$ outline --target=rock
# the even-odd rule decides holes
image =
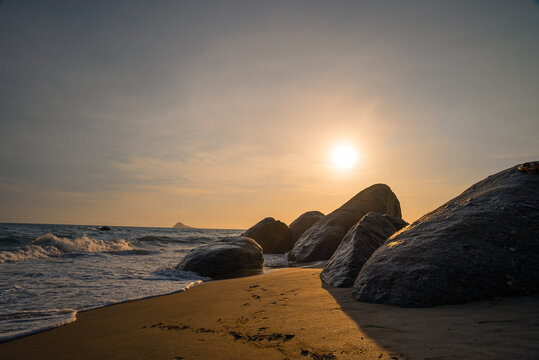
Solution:
[[[309,211],[301,215],[290,224],[290,229],[292,234],[294,244],[301,236],[301,235],[313,225],[325,216],[324,214],[318,211]]]
[[[191,227],[186,225],[180,222],[177,222],[173,227],[173,228],[188,229],[193,228]]]
[[[214,243],[204,245],[194,249],[175,267],[180,270],[195,272],[206,277],[225,277],[241,270],[250,269],[262,269],[264,261],[261,247],[252,239],[244,237],[232,237],[222,239]]]
[[[285,253],[291,249],[293,245],[292,238],[292,234],[288,226],[282,222],[271,217],[267,217],[254,225],[241,235],[247,237],[254,239],[262,248],[264,253],[273,254],[280,254]]]
[[[98,229],[101,231],[111,231],[112,229],[110,227],[106,226],[102,226]]]
[[[323,281],[328,284],[335,287],[352,287],[362,267],[376,249],[382,245],[386,239],[399,230],[409,224],[402,219],[387,214],[383,215],[376,213],[370,212],[348,231],[339,246],[326,265],[320,276]]]
[[[515,166],[487,178],[471,187],[457,197],[419,219],[402,231],[389,238],[371,257],[363,267],[354,285],[353,296],[360,301],[389,304],[410,307],[423,307],[448,304],[454,304],[492,298],[496,296],[518,296],[539,293],[539,174],[522,172]]]
[[[375,184],[363,190],[339,208],[327,215],[307,230],[297,241],[289,254],[289,260],[299,262],[297,263],[325,260],[329,259],[332,255],[349,229],[360,220],[363,216],[369,212],[375,212],[383,214],[389,214],[397,217],[401,217],[400,203],[396,196],[386,184]]]

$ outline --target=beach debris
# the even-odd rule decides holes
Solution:
[[[339,208],[325,216],[304,232],[294,245],[288,256],[290,261],[301,263],[327,260],[331,257],[350,228],[356,224],[361,218],[369,212],[376,212],[382,214],[389,214],[401,218],[400,202],[389,186],[382,184],[375,184],[363,190]]]
[[[303,357],[309,356],[311,359],[316,360],[333,360],[338,358],[332,353],[320,353],[303,349],[302,349],[300,353]]]
[[[521,173],[522,172],[529,174],[535,174],[539,173],[539,163],[537,162],[528,162],[530,163],[525,163],[519,166],[518,169]]]
[[[304,213],[294,220],[289,226],[292,233],[294,244],[301,236],[301,235],[313,225],[325,216],[324,214],[319,211],[309,211]]]
[[[490,176],[467,189],[462,194],[422,217],[404,229],[390,237],[381,247],[376,250],[362,268],[354,285],[353,294],[356,300],[374,303],[380,303],[411,307],[422,307],[451,304],[490,299],[500,296],[521,296],[539,293],[539,210],[539,176],[523,176],[517,169],[521,166],[517,165]]]
[[[400,218],[387,214],[383,215],[371,212],[366,215],[355,225],[350,229],[329,261],[320,275],[321,279],[326,283],[335,287],[352,287],[362,267],[376,249],[382,245],[388,237],[409,224]]]
[[[290,250],[293,246],[292,233],[289,227],[284,223],[271,217],[266,217],[243,233],[242,236],[254,239],[262,248],[264,253],[269,254],[283,254]]]
[[[196,272],[202,276],[214,278],[218,277],[220,278],[230,276],[239,271],[249,269],[262,269],[264,261],[261,247],[252,239],[242,236],[225,238],[210,244],[201,246],[191,251],[176,267],[179,270]]]

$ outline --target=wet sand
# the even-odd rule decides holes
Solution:
[[[539,359],[539,297],[512,298],[425,309],[410,309],[354,302],[349,296],[351,289],[335,289],[323,286],[319,278],[320,269],[289,268],[262,275],[206,283],[185,292],[115,305],[78,314],[76,322],[52,330],[0,344],[0,359],[269,359]]]

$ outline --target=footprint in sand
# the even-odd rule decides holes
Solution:
[[[294,293],[300,290],[299,288],[295,289],[294,289],[286,291],[280,294],[281,295],[285,295],[290,293]]]
[[[229,334],[233,336],[235,340],[240,340],[247,343],[250,342],[254,342],[260,345],[265,346],[262,342],[267,342],[272,344],[277,343],[281,343],[286,342],[290,340],[295,337],[295,334],[285,334],[277,333],[267,334],[257,333],[253,335],[249,334],[244,334],[234,331],[229,331]]]
[[[319,360],[330,360],[337,359],[337,357],[332,353],[319,353],[312,351],[302,349],[300,354],[305,357],[309,355],[312,359]]]
[[[244,324],[250,321],[249,320],[248,318],[242,316],[242,317],[236,319],[236,323],[239,324]]]

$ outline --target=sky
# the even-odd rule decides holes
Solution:
[[[376,183],[387,183],[399,198],[404,220],[412,221],[446,202],[485,177],[522,162],[539,160],[539,3],[533,0],[317,1],[232,1],[31,1],[2,0],[0,8],[0,222],[153,226],[170,227],[178,221],[195,227],[245,229],[268,215],[289,223],[306,210],[333,211],[364,188]],[[352,169],[341,169],[331,164],[331,150],[344,143],[356,148],[359,159]]]

